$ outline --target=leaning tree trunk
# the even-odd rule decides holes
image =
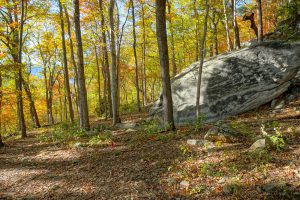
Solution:
[[[117,69],[115,40],[114,18],[114,12],[115,0],[110,0],[109,14],[110,28],[110,35],[111,55],[111,90],[112,104],[113,124],[114,125],[121,122],[119,115],[118,95],[118,84]]]
[[[86,89],[85,81],[84,68],[84,64],[83,51],[81,34],[80,17],[79,0],[75,0],[73,1],[74,7],[74,23],[75,27],[76,43],[77,48],[78,70],[78,87],[80,106],[80,127],[84,129],[89,130],[90,128],[88,110],[87,94]]]
[[[23,78],[22,81],[24,88],[25,91],[29,102],[30,107],[30,111],[33,122],[35,128],[39,128],[41,127],[38,116],[36,109],[34,100],[33,99],[32,94],[29,87],[28,82],[27,84]]]
[[[133,28],[132,32],[133,36],[133,48],[135,63],[135,78],[136,92],[136,96],[138,112],[142,111],[141,110],[140,102],[139,87],[138,64],[136,48],[136,33],[135,14],[135,9],[133,0],[131,0],[132,8],[132,22]]]
[[[241,47],[240,45],[239,30],[236,17],[236,0],[231,0],[232,4],[232,10],[233,20],[232,20],[234,32],[234,45],[236,49],[240,49]]]
[[[175,128],[173,113],[173,105],[171,91],[171,87],[169,71],[169,67],[168,44],[167,40],[166,19],[166,0],[156,0],[156,31],[157,39],[159,50],[160,61],[162,80],[163,90],[163,94],[164,116],[164,121],[166,130],[174,130]]]
[[[208,0],[206,0],[205,3],[206,10],[205,11],[205,15],[204,24],[203,33],[201,41],[200,59],[200,63],[198,75],[197,89],[196,100],[196,107],[197,117],[198,119],[201,115],[200,104],[201,84],[202,78],[202,71],[204,60],[204,50],[207,31],[207,20],[208,22],[209,9]]]
[[[262,14],[262,9],[261,0],[257,0],[257,13],[258,29],[258,33],[257,38],[258,36],[258,42],[262,42],[263,40],[263,29]]]
[[[70,120],[73,124],[74,120],[74,110],[73,110],[71,94],[69,80],[68,63],[67,58],[67,54],[65,38],[64,22],[63,15],[63,10],[62,5],[60,0],[58,0],[59,5],[60,17],[61,34],[62,42],[63,57],[64,73],[64,78],[66,97],[67,99],[69,112]]]

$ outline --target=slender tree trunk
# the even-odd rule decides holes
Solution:
[[[99,115],[101,115],[101,87],[100,72],[100,68],[98,55],[97,48],[98,47],[94,46],[96,59],[97,75],[97,85],[98,99],[99,111],[98,109]]]
[[[141,110],[140,102],[139,87],[139,79],[138,64],[136,48],[136,33],[135,26],[136,28],[135,19],[135,11],[134,2],[135,1],[131,0],[132,10],[132,20],[133,28],[132,32],[133,36],[133,48],[135,63],[135,78],[136,92],[136,96],[138,112],[142,111]]]
[[[258,33],[257,38],[258,36],[258,42],[262,42],[263,40],[263,29],[262,14],[262,9],[261,0],[257,0],[257,13],[258,29]]]
[[[111,80],[109,70],[110,72],[109,65],[109,60],[107,46],[106,31],[104,14],[103,5],[103,0],[99,0],[99,4],[101,19],[102,38],[103,42],[102,48],[104,59],[106,83],[107,92],[106,92],[108,95],[108,106],[109,116],[112,116],[112,106],[111,87]]]
[[[0,148],[4,146],[4,144],[2,140],[2,100],[3,96],[2,85],[2,73],[0,70]]]
[[[233,21],[234,37],[234,43],[235,49],[240,49],[241,47],[240,45],[239,30],[236,17],[236,0],[231,0],[232,6],[232,11]]]
[[[77,71],[78,73],[77,66],[75,59],[75,56],[73,42],[71,31],[71,25],[68,12],[66,7],[64,5],[64,10],[66,18],[67,26],[68,38],[69,36],[70,49],[71,59],[75,74],[74,80],[75,84],[74,87],[75,91],[76,91],[76,88],[78,88],[78,76]],[[77,93],[75,92],[75,94],[76,94],[75,99],[76,106],[78,114],[79,117],[80,115],[80,111],[78,101],[79,98]]]
[[[156,32],[158,45],[159,49],[160,61],[162,79],[163,89],[163,97],[164,115],[164,119],[166,130],[174,130],[175,128],[174,120],[173,115],[173,105],[171,91],[171,87],[169,71],[169,67],[168,44],[167,40],[166,19],[166,0],[156,0]]]
[[[27,84],[23,78],[22,80],[23,84],[25,92],[26,92],[27,97],[29,101],[30,106],[30,110],[33,122],[35,128],[39,128],[41,127],[37,113],[35,105],[28,83]]]
[[[90,128],[89,120],[88,109],[87,95],[85,82],[84,67],[83,49],[82,44],[81,32],[80,21],[80,17],[79,0],[75,0],[73,1],[74,7],[74,22],[75,26],[76,44],[77,48],[78,68],[78,87],[80,106],[80,114],[81,122],[80,127],[84,129],[89,130]]]
[[[22,87],[22,55],[23,35],[24,20],[25,10],[25,6],[24,1],[22,1],[21,6],[21,11],[20,28],[19,26],[20,33],[17,29],[13,29],[14,45],[13,49],[18,51],[18,55],[13,56],[14,58],[14,63],[18,65],[17,66],[18,70],[15,76],[15,83],[17,94],[17,113],[19,124],[19,129],[21,132],[22,139],[23,138],[27,136],[26,131],[26,127],[24,113],[23,108]],[[16,12],[14,12],[14,19],[18,24],[18,17]],[[17,4],[15,4],[13,9],[17,10]]]
[[[58,0],[60,13],[60,18],[61,34],[62,42],[63,56],[64,74],[64,79],[66,96],[68,104],[69,114],[71,123],[75,122],[74,121],[74,113],[72,103],[71,93],[69,81],[68,63],[67,58],[67,54],[65,38],[65,32],[63,14],[63,10],[62,5],[60,0]]]
[[[212,16],[213,15],[211,22],[211,26],[213,39],[213,56],[217,56],[218,54],[218,40],[217,33],[218,35],[217,31],[218,19],[216,22],[216,14],[214,9]]]
[[[198,119],[201,115],[200,104],[201,84],[202,78],[202,71],[204,60],[204,50],[206,37],[207,31],[207,24],[209,12],[209,9],[208,0],[206,0],[205,3],[206,10],[205,11],[205,15],[204,24],[203,33],[201,41],[200,59],[200,63],[198,75],[197,91],[196,98],[196,107],[197,117]]]
[[[119,115],[118,95],[118,84],[117,70],[116,55],[115,38],[114,19],[114,12],[115,0],[110,0],[109,14],[110,28],[110,35],[111,55],[111,89],[112,105],[113,121],[113,125],[114,125],[121,122]]]
[[[199,15],[197,9],[197,2],[198,1],[194,0],[193,3],[194,14],[196,19],[195,37],[195,62],[199,60],[199,26],[200,28]]]
[[[142,3],[142,25],[143,33],[142,38],[143,36],[142,57],[142,62],[143,74],[142,79],[143,87],[142,85],[143,91],[143,105],[144,107],[147,103],[147,82],[146,67],[146,31],[145,20],[145,16],[144,3]]]
[[[168,7],[169,21],[171,41],[171,45],[172,59],[171,57],[172,63],[172,77],[175,77],[177,73],[177,68],[175,58],[175,52],[174,37],[174,33],[172,21],[171,10],[171,0],[168,0]]]
[[[60,122],[63,122],[63,112],[62,114],[63,110],[62,101],[61,86],[60,81],[58,81],[58,87],[59,101],[59,112]]]
[[[228,19],[226,6],[227,6],[226,0],[223,0],[223,8],[224,18],[224,22],[226,34],[227,50],[228,52],[232,51],[232,46],[230,38],[230,34],[228,24]]]

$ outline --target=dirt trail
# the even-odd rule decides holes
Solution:
[[[168,195],[164,193],[160,183],[163,176],[167,171],[168,166],[179,156],[178,148],[174,142],[154,142],[150,141],[139,145],[132,145],[128,139],[132,133],[123,133],[118,136],[118,146],[114,147],[92,148],[88,147],[70,148],[61,145],[47,144],[41,144],[33,134],[28,138],[8,143],[8,146],[0,150],[0,199],[169,199]]]

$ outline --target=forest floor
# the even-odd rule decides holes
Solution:
[[[132,122],[144,118],[146,114],[141,114],[122,116],[125,125],[113,129],[108,121],[100,120],[93,120],[94,132],[86,133],[73,129],[67,125],[57,125],[53,127],[46,127],[30,132],[26,139],[14,138],[6,139],[6,147],[0,149],[0,199],[164,199],[300,199],[300,131],[298,115],[299,111],[289,108],[279,114],[273,114],[265,107],[245,114],[232,119],[228,122],[242,133],[237,142],[233,143],[217,143],[211,148],[187,145],[187,139],[194,138],[202,139],[205,132],[210,128],[209,124],[204,126],[197,132],[193,126],[179,127],[176,132],[156,132],[156,126],[150,123],[136,127],[132,126]],[[278,150],[264,150],[257,152],[248,152],[249,147],[260,133],[262,122],[271,133],[273,128],[277,126],[284,135],[285,143],[284,149]]]

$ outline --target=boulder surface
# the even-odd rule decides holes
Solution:
[[[300,42],[291,43],[280,41],[272,41],[254,45],[243,49],[226,54],[217,56],[205,61],[203,67],[200,102],[200,107],[206,122],[213,122],[254,109],[274,99],[286,91],[291,84],[291,80],[295,77],[300,67]],[[177,125],[183,125],[196,121],[196,101],[197,79],[199,71],[199,62],[195,62],[183,71],[172,79],[172,93],[174,113],[174,120]],[[163,98],[162,94],[150,110],[150,114],[156,116],[163,116]]]

